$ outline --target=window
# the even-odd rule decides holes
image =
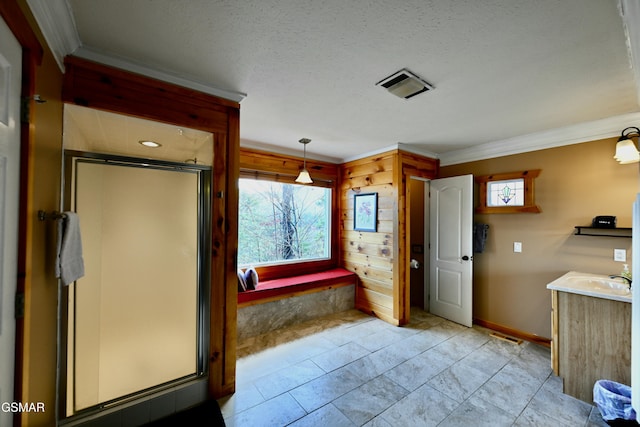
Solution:
[[[491,181],[487,183],[487,206],[524,206],[524,179],[520,178],[520,179],[497,181]]]
[[[538,213],[542,210],[535,204],[534,179],[538,176],[541,171],[539,169],[519,172],[506,173],[475,177],[475,180],[478,184],[478,205],[476,208],[476,213],[484,214],[495,213]]]
[[[282,182],[241,178],[239,182],[239,224],[238,265],[241,267],[269,265],[316,260],[325,260],[331,258],[331,189],[318,186],[300,185]]]

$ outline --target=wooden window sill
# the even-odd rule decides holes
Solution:
[[[342,268],[336,268],[326,271],[283,278],[259,282],[256,289],[238,293],[238,308],[254,305],[320,291],[355,284],[357,278],[356,274]]]

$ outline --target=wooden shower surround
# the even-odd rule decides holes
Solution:
[[[211,297],[209,368],[209,395],[216,398],[235,392],[237,281],[235,254],[237,250],[237,227],[239,156],[239,103],[140,75],[74,57],[66,57],[65,62],[65,72],[62,98],[63,102],[201,130],[214,133],[214,148],[212,168],[212,220]]]

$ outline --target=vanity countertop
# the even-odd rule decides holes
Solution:
[[[547,285],[547,289],[573,293],[588,296],[613,300],[631,303],[632,299],[632,294],[630,288],[622,278],[611,278],[606,275],[570,271]]]

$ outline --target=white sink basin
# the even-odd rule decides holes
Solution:
[[[583,295],[616,300],[626,302],[631,302],[632,296],[630,288],[623,279],[619,278],[612,279],[609,276],[571,271],[552,282],[547,285],[547,289],[569,292]]]
[[[588,289],[607,290],[618,290],[629,291],[629,285],[624,282],[623,279],[615,278],[616,279],[608,278],[596,278],[579,275],[574,276],[569,276],[564,279],[575,286],[584,287]]]

